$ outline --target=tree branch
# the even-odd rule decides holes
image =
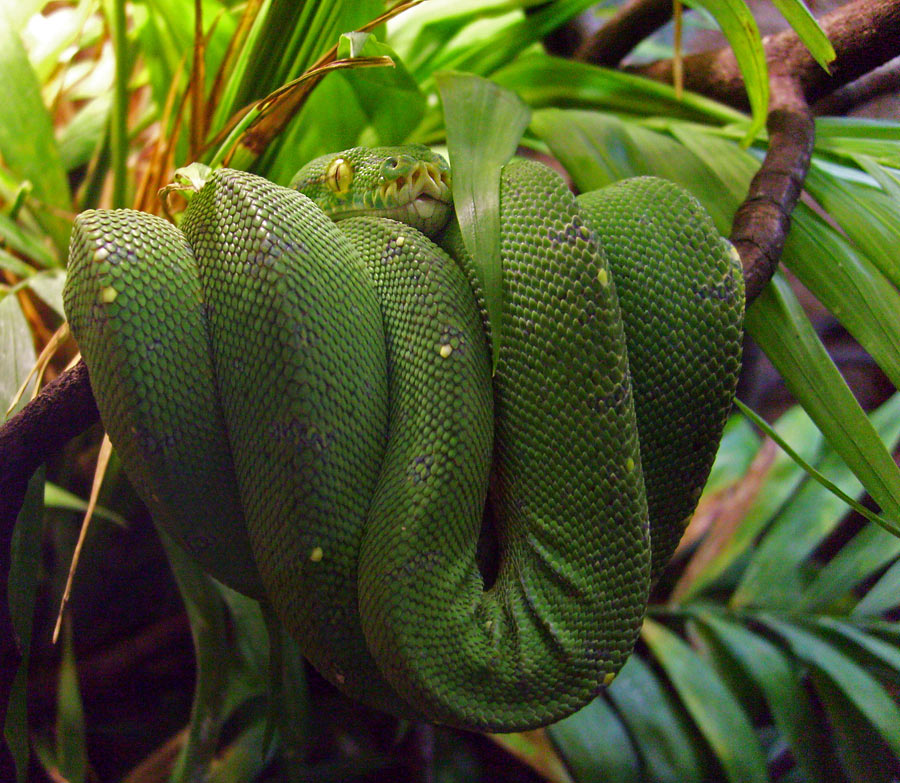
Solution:
[[[782,77],[771,79],[772,97],[767,122],[769,145],[764,161],[752,180],[746,197],[734,216],[730,238],[741,258],[747,303],[752,302],[761,292],[776,270],[790,226],[790,216],[801,193],[803,182],[809,168],[814,142],[814,123],[811,111],[795,80]]]
[[[853,0],[819,19],[819,23],[835,48],[836,59],[830,66],[830,74],[821,68],[792,29],[764,37],[763,42],[770,74],[789,76],[797,81],[807,102],[812,103],[885,63],[900,54],[900,2],[896,0]],[[744,83],[730,47],[688,56],[683,59],[684,87],[743,110],[749,109]],[[628,70],[660,81],[672,84],[673,60],[662,60]]]
[[[16,415],[0,426],[0,665],[0,710],[4,710],[9,698],[10,689],[20,658],[14,639],[8,600],[8,579],[10,564],[12,534],[22,505],[29,480],[36,470],[51,455],[62,449],[68,441],[100,419],[91,389],[86,365],[81,360],[74,368],[62,374],[47,386]],[[4,744],[0,744],[0,770],[12,764]]]
[[[616,67],[639,43],[668,22],[672,15],[672,0],[630,0],[592,36],[583,41],[575,50],[574,59],[608,67]]]

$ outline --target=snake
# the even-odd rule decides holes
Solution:
[[[129,478],[153,517],[213,578],[269,606],[315,668],[346,695],[394,715],[480,731],[514,731],[547,725],[580,709],[610,684],[634,648],[654,583],[671,557],[707,479],[734,395],[740,364],[744,297],[739,259],[697,200],[675,183],[651,177],[624,180],[576,197],[559,174],[537,161],[514,158],[500,171],[499,202],[502,297],[499,325],[489,319],[481,269],[454,214],[451,169],[441,156],[420,145],[347,150],[310,161],[285,188],[248,172],[217,168],[192,195],[179,224],[134,210],[88,210],[74,220],[64,298],[66,314],[87,365],[102,421]]]

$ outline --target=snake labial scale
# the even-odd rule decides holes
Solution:
[[[65,297],[66,311],[88,366],[101,417],[131,479],[156,518],[216,579],[270,604],[318,670],[348,695],[398,715],[479,730],[510,731],[545,725],[578,710],[612,680],[634,646],[651,586],[670,557],[706,480],[734,392],[740,358],[743,287],[736,256],[695,200],[676,185],[654,178],[631,179],[574,199],[559,176],[540,164],[515,160],[502,171],[500,196],[503,326],[497,364],[491,368],[490,332],[477,270],[450,215],[448,166],[424,147],[357,149],[313,160],[286,189],[244,172],[218,169],[192,198],[179,229],[158,218],[131,211],[89,211],[75,219]],[[484,535],[497,543],[493,555],[483,553]]]

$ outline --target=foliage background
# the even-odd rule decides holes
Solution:
[[[855,513],[740,417],[730,422],[713,475],[675,562],[656,591],[636,654],[606,694],[573,717],[545,731],[490,738],[399,722],[348,703],[310,670],[288,644],[280,690],[268,682],[268,640],[257,605],[204,577],[152,524],[112,458],[88,536],[59,646],[49,641],[90,485],[100,432],[88,431],[35,478],[15,536],[9,597],[19,636],[28,651],[8,709],[6,735],[23,774],[32,748],[32,774],[80,780],[405,780],[890,781],[900,776],[900,539],[900,476],[890,454],[900,436],[899,398],[888,395],[900,378],[900,126],[890,122],[819,118],[807,199],[796,210],[781,274],[748,311],[747,329],[799,403],[774,425],[780,437],[846,495],[863,499],[865,516]],[[0,400],[24,402],[36,384],[25,379],[47,345],[48,377],[65,367],[77,350],[61,329],[65,250],[72,215],[91,206],[132,206],[159,213],[158,190],[179,166],[195,160],[249,168],[283,184],[304,161],[347,146],[415,140],[448,147],[453,161],[480,162],[511,143],[511,123],[474,107],[479,89],[514,91],[511,112],[528,123],[522,148],[557,159],[582,191],[641,173],[682,182],[703,202],[724,234],[765,149],[766,70],[757,30],[742,0],[700,2],[686,24],[724,30],[747,79],[752,115],[627,74],[549,56],[539,42],[557,26],[593,5],[588,1],[430,0],[372,29],[372,38],[340,38],[386,11],[379,0],[335,2],[124,0],[2,3],[7,24],[0,24],[0,203]],[[797,292],[838,318],[879,380],[867,407],[880,406],[869,420],[837,370],[798,300]],[[395,66],[344,70],[282,89],[330,58],[390,56]],[[823,63],[830,48],[796,1],[778,5]],[[636,57],[669,56],[670,40],[664,33],[639,48]],[[452,70],[490,78],[495,88],[465,79],[440,81],[435,74]],[[741,386],[752,403],[765,403],[750,373]]]

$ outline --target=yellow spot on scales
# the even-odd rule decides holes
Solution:
[[[626,462],[626,469],[629,473],[630,472],[635,469],[635,462],[632,458],[628,458]]]
[[[603,681],[604,686],[608,686],[612,683],[615,678],[615,674],[610,672],[605,675]]]
[[[114,301],[118,295],[118,291],[112,286],[101,288],[100,293],[100,299],[105,303],[110,303]]]
[[[452,346],[448,344],[443,344],[440,348],[440,354],[442,358],[448,358],[451,354],[453,350]]]
[[[741,263],[741,258],[739,253],[737,249],[734,245],[729,242],[730,249],[730,253],[733,259],[739,264]]]
[[[608,284],[609,280],[608,272],[605,268],[601,268],[597,274],[597,278],[601,285],[605,288]]]
[[[310,561],[315,562],[320,562],[323,557],[323,552],[322,548],[317,546],[312,549],[309,556]]]
[[[405,244],[405,237],[401,235],[396,238],[395,242],[396,246],[401,247]]]
[[[93,261],[97,263],[101,263],[107,259],[109,255],[109,250],[105,247],[101,246],[94,251],[93,257]]]

